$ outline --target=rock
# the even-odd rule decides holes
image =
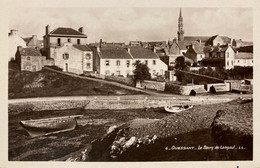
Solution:
[[[128,148],[132,145],[133,145],[136,139],[136,137],[131,137],[125,144],[123,147],[124,148]]]

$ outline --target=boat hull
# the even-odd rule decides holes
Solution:
[[[190,109],[194,107],[191,105],[187,105],[185,106],[165,106],[164,108],[166,112],[173,113],[177,113]]]
[[[30,136],[34,137],[52,134],[62,132],[74,130],[76,128],[77,124],[76,118],[78,117],[69,116],[67,117],[61,117],[45,119],[33,120],[21,121],[20,123],[23,128],[28,132]]]

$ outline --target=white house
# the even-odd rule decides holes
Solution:
[[[82,74],[83,72],[92,71],[93,71],[93,53],[91,49],[86,45],[74,45],[71,43],[62,43],[64,44],[61,47],[57,47],[53,49],[53,58],[55,62],[55,65],[63,69],[63,71],[67,72],[71,72],[77,74]]]
[[[18,33],[18,30],[16,30],[12,29],[8,35],[9,49],[9,61],[12,60],[16,59],[15,58],[16,53],[17,51],[17,47],[20,46],[24,48],[26,47],[26,43],[23,39]]]
[[[159,75],[165,75],[165,71],[169,70],[168,69],[168,66],[162,61],[156,53],[149,49],[146,49],[142,47],[130,47],[128,51],[132,58],[134,63],[137,61],[139,61],[146,64],[150,70],[151,76],[153,78]],[[134,67],[133,68],[134,70]]]
[[[115,47],[109,46],[103,47],[98,46],[96,50],[94,65],[94,71],[95,71],[100,74],[104,75],[108,75],[108,76],[112,75],[128,77],[126,76],[132,74],[132,65],[133,61],[126,48],[119,47]]]

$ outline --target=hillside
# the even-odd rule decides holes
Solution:
[[[44,69],[38,72],[20,72],[18,66],[14,63],[9,63],[9,82],[8,97],[9,99],[18,98],[39,97],[62,96],[76,96],[99,95],[118,95],[141,94],[138,92],[125,89],[112,85],[101,83],[94,81],[72,77],[61,74]]]

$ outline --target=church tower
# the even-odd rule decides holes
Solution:
[[[184,36],[183,23],[183,19],[181,11],[181,8],[180,11],[178,22],[178,33],[177,31],[178,37],[178,41],[183,41],[184,40]]]

